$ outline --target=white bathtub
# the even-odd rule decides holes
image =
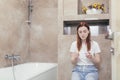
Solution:
[[[14,66],[15,78],[15,80],[57,80],[57,64],[55,63],[23,63],[25,64],[21,64]],[[1,68],[0,71],[0,80],[14,80],[13,74],[12,67],[8,67],[6,68]]]

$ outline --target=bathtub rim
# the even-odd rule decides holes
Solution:
[[[39,63],[37,64],[42,63],[46,63],[55,64],[57,67],[58,63],[48,62],[23,62],[25,63],[20,63],[13,66],[25,65],[23,64],[28,64],[31,63],[29,64],[35,63]],[[12,67],[12,63],[11,65],[7,66],[0,67],[0,69],[8,68]]]

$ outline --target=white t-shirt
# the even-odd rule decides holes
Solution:
[[[82,47],[80,51],[78,52],[77,45],[77,41],[74,41],[71,46],[70,48],[70,52],[74,53],[79,53],[79,60],[77,64],[78,65],[94,65],[92,61],[90,61],[86,56],[87,51],[88,53],[87,49],[87,45],[83,44],[82,43]],[[93,57],[94,55],[95,54],[102,52],[101,51],[99,46],[97,42],[93,41],[91,41],[91,50],[89,51],[92,55]]]

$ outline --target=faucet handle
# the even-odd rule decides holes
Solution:
[[[8,54],[6,54],[5,57],[5,59],[8,59]]]
[[[13,58],[12,55],[6,54],[5,57],[5,59],[10,59],[11,60]]]
[[[14,59],[18,61],[19,59],[20,61],[20,55],[14,55],[14,57],[13,55]]]

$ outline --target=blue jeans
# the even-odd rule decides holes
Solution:
[[[98,80],[98,72],[97,68],[93,65],[78,65],[74,67],[72,73],[72,80]]]

